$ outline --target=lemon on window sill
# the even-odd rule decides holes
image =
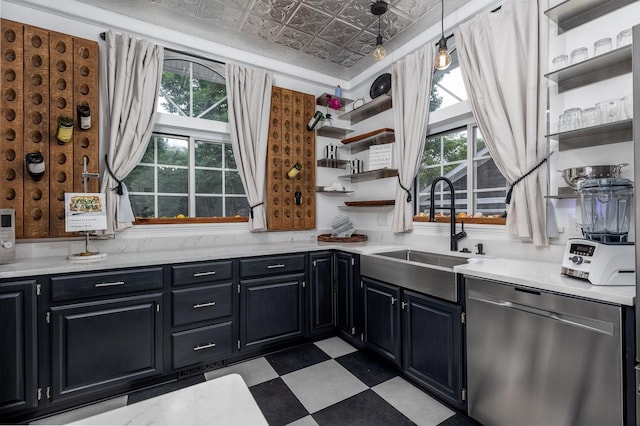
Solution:
[[[183,214],[179,214],[175,217],[178,218],[185,218],[185,215]]]

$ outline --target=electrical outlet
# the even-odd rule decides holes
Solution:
[[[377,217],[377,225],[380,226],[387,226],[387,214],[378,214]]]

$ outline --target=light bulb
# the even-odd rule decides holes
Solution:
[[[439,42],[438,48],[438,52],[435,59],[435,68],[438,70],[444,70],[448,68],[451,64],[452,60],[447,48],[446,39],[443,37]]]
[[[379,61],[385,58],[386,54],[386,50],[382,44],[378,44],[373,51],[373,58],[377,61]]]

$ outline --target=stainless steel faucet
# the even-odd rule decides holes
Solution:
[[[430,222],[435,222],[435,204],[434,195],[436,184],[440,181],[445,182],[449,187],[451,195],[451,202],[449,207],[439,207],[439,209],[450,210],[451,215],[450,220],[450,251],[458,251],[458,241],[466,237],[466,233],[464,230],[464,221],[461,221],[461,232],[456,233],[456,227],[455,222],[456,218],[455,205],[455,192],[453,184],[448,178],[441,176],[435,179],[431,184],[430,197]]]

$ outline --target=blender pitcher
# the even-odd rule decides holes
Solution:
[[[578,192],[580,193],[583,217],[583,233],[586,239],[611,243],[625,243],[627,239],[630,223],[630,210],[633,193],[633,182],[628,179],[618,178],[586,179],[580,186]]]

